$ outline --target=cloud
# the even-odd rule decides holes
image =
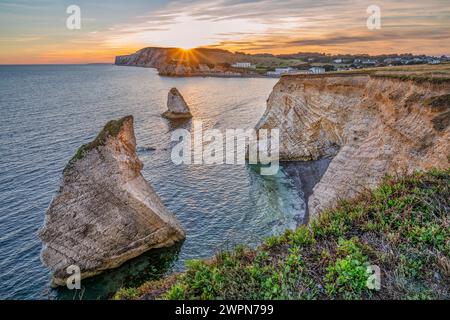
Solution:
[[[115,32],[111,37],[111,43],[140,41],[148,41],[149,45],[169,43],[176,47],[179,40],[176,32],[185,33],[180,31],[180,27],[190,29],[191,42],[195,39],[203,45],[233,49],[239,48],[252,51],[274,50],[282,44],[288,48],[315,47],[321,46],[325,49],[342,45],[344,52],[346,45],[364,42],[369,43],[403,41],[439,41],[448,37],[450,28],[450,10],[444,0],[430,0],[425,3],[421,1],[378,1],[382,14],[382,30],[374,32],[369,31],[366,26],[368,1],[341,0],[212,0],[179,0],[171,1],[158,10],[139,16],[138,21],[113,27]]]
[[[300,39],[287,42],[286,44],[293,46],[327,45],[338,45],[351,44],[357,42],[365,42],[388,41],[407,40],[411,41],[420,39],[437,40],[441,40],[446,38],[450,38],[450,30],[422,30],[396,31],[392,29],[375,33],[369,32],[362,35],[356,35],[348,36],[337,34],[328,34],[323,37],[325,38],[317,39]]]
[[[10,43],[25,42],[38,41],[44,39],[44,37],[38,36],[22,36],[18,37],[0,37],[0,42],[12,42]]]

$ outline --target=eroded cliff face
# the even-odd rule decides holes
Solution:
[[[93,142],[81,147],[64,171],[61,185],[46,214],[45,224],[39,235],[43,242],[42,260],[52,271],[55,285],[64,285],[68,275],[65,269],[72,264],[81,268],[81,277],[85,278],[119,266],[126,261],[135,257],[150,249],[169,246],[185,238],[184,232],[177,220],[165,207],[156,193],[143,177],[141,171],[143,165],[136,155],[136,144],[133,127],[133,118],[129,116],[119,120],[109,122]]]
[[[280,128],[280,160],[311,160],[326,157],[334,157],[320,182],[315,187],[308,201],[310,216],[314,217],[322,210],[334,205],[338,199],[352,198],[365,188],[371,188],[377,185],[386,174],[404,173],[436,167],[445,168],[449,166],[450,144],[450,81],[436,83],[429,81],[404,81],[393,78],[374,77],[362,74],[350,75],[331,74],[314,76],[292,75],[282,77],[273,90],[268,100],[267,109],[256,128]]]

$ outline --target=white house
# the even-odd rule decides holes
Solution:
[[[251,63],[249,62],[236,62],[236,63],[232,65],[232,67],[237,68],[251,68],[253,67]]]
[[[321,67],[313,67],[309,69],[309,72],[312,74],[320,74],[325,73],[325,69]]]
[[[336,59],[335,58],[334,63],[339,64],[343,63],[343,60],[341,59]]]

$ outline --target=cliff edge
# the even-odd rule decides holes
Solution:
[[[394,175],[433,168],[445,168],[449,167],[450,143],[450,83],[448,79],[430,80],[404,76],[379,76],[362,74],[332,74],[312,76],[296,75],[283,76],[275,86],[267,102],[267,108],[256,128],[280,128],[280,160],[313,160],[325,157],[333,157],[329,167],[309,198],[309,212],[312,217],[325,209],[335,205],[338,199],[353,198],[366,188],[374,188],[386,174]]]
[[[47,212],[44,226],[40,233],[40,237],[43,242],[42,261],[53,272],[53,281],[55,285],[64,285],[67,277],[66,268],[71,265],[77,265],[81,271],[81,278],[86,278],[118,266],[150,249],[169,246],[185,238],[185,233],[176,219],[165,207],[156,193],[143,177],[141,171],[143,164],[137,157],[132,115],[116,121],[110,121],[92,142],[82,146],[64,170],[62,183]]]

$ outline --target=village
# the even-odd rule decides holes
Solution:
[[[263,66],[259,66],[250,62],[237,62],[231,65],[231,72],[238,72],[249,73],[265,71],[263,74],[269,77],[279,77],[286,74],[322,74],[327,72],[346,71],[378,67],[388,67],[395,66],[428,64],[433,65],[450,62],[450,56],[443,55],[439,57],[433,56],[415,56],[407,54],[404,55],[378,56],[373,57],[365,55],[361,56],[334,56],[322,54],[304,54],[300,53],[295,55],[278,56],[277,58],[288,59],[294,59],[299,61],[291,66],[286,66],[270,68],[266,71]]]

